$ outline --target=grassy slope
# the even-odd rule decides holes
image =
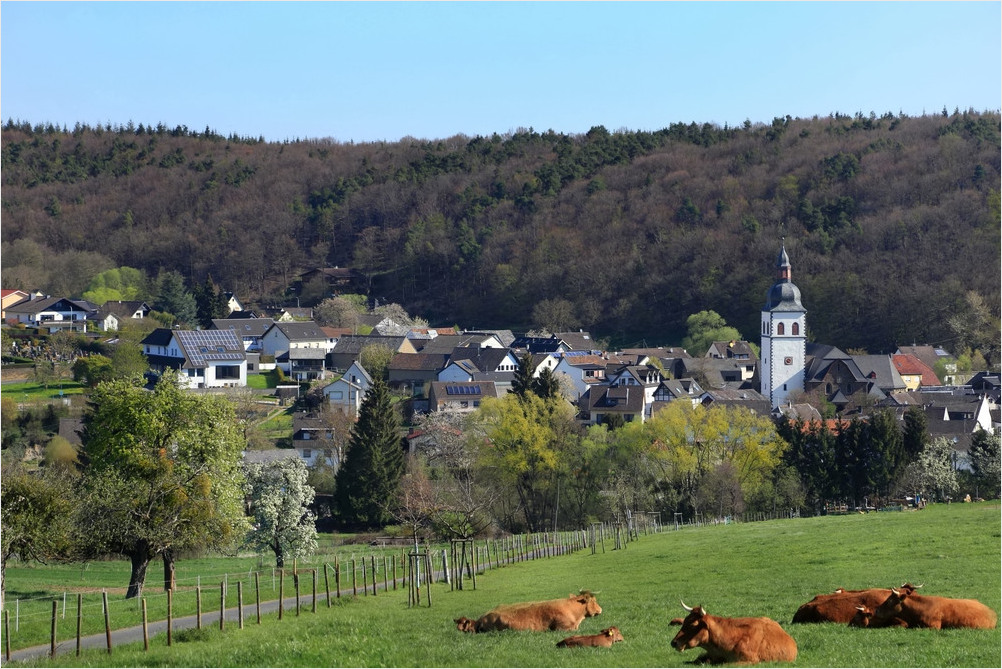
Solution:
[[[674,632],[666,620],[682,613],[679,599],[724,616],[766,615],[780,621],[798,642],[800,652],[796,665],[819,667],[895,667],[1000,666],[1000,630],[858,630],[839,625],[790,625],[795,609],[815,594],[843,587],[891,586],[907,581],[924,584],[926,594],[976,598],[1000,611],[1000,517],[998,505],[931,506],[920,512],[802,519],[687,529],[656,536],[644,536],[621,551],[591,552],[504,567],[479,577],[477,590],[451,591],[440,585],[433,590],[433,606],[408,609],[404,592],[337,602],[334,608],[279,621],[272,614],[261,627],[181,633],[173,648],[166,648],[163,636],[153,639],[149,653],[116,647],[114,654],[94,653],[79,659],[61,655],[57,666],[599,666],[682,666],[696,658],[696,652],[678,653],[667,645]],[[604,614],[584,622],[579,633],[593,633],[612,624],[620,627],[627,641],[608,649],[557,649],[554,644],[566,633],[506,633],[468,635],[457,632],[451,620],[461,615],[477,616],[498,603],[563,596],[581,588],[597,589]]]

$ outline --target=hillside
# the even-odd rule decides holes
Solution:
[[[877,352],[913,342],[976,347],[985,336],[961,332],[956,324],[970,320],[970,290],[991,306],[992,336],[997,355],[1000,290],[1000,116],[972,111],[917,117],[889,114],[790,119],[739,128],[677,124],[656,132],[609,131],[597,126],[583,136],[523,130],[501,136],[356,144],[319,140],[278,143],[158,126],[52,128],[8,121],[2,132],[2,286],[40,289],[53,294],[80,295],[93,275],[110,267],[135,266],[153,277],[162,270],[179,270],[194,286],[210,274],[222,289],[236,292],[245,304],[289,303],[285,292],[301,271],[320,266],[354,267],[365,274],[371,298],[398,303],[435,324],[528,329],[536,306],[564,312],[563,327],[584,327],[616,344],[672,344],[681,340],[688,314],[713,309],[753,340],[781,238],[785,236],[813,340]]]

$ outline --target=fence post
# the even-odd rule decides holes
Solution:
[[[225,612],[225,580],[220,582],[220,610],[219,629],[222,630],[224,629]]]
[[[196,585],[196,629],[201,629],[201,594],[200,585]]]
[[[4,610],[4,629],[5,651],[5,657],[7,662],[9,662],[11,658],[10,643],[10,639],[9,610]],[[79,655],[79,633],[78,636],[78,650],[77,654]]]
[[[255,588],[256,609],[257,619],[257,624],[261,624],[260,592],[259,577],[259,572],[254,572]]]
[[[238,628],[242,630],[244,626],[243,615],[243,604],[242,585],[242,581],[237,581],[238,607]]]
[[[58,616],[58,601],[54,598],[52,602],[51,629],[50,650],[50,657],[55,657],[56,653],[57,620]]]
[[[78,593],[77,600],[77,615],[76,638],[76,655],[79,656],[81,651],[82,627],[82,593]],[[9,615],[8,617],[8,629],[9,627]]]
[[[142,600],[142,625],[143,633],[144,651],[148,652],[149,648],[148,618],[147,611],[147,602],[145,596]]]
[[[312,578],[312,612],[316,614],[317,584],[317,571],[315,567],[311,572]]]
[[[107,591],[103,589],[102,594],[105,626],[106,630],[106,640],[108,653],[111,654],[112,650],[112,643],[110,621],[110,616],[108,606]]]

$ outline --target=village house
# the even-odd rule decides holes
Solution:
[[[51,334],[63,330],[78,332],[87,332],[87,318],[99,310],[98,306],[85,300],[44,296],[18,302],[5,308],[5,321],[9,324],[21,324],[46,330]]]
[[[494,382],[488,381],[466,382],[446,382],[436,381],[429,384],[428,401],[430,412],[450,410],[466,413],[478,409],[484,398],[499,398],[499,392]]]
[[[322,393],[332,409],[338,410],[353,418],[357,418],[360,409],[365,396],[374,381],[359,361],[354,361],[341,377],[324,387]]]
[[[182,382],[189,388],[245,387],[247,379],[247,363],[243,344],[231,330],[187,330],[158,328],[141,341],[141,346],[152,370],[161,373],[167,369],[179,370]]]

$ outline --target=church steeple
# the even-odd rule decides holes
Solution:
[[[761,392],[769,398],[774,409],[786,403],[791,394],[804,389],[806,347],[806,309],[802,306],[800,289],[791,281],[792,268],[784,241],[776,262],[777,280],[768,291],[766,303],[762,311],[760,372]]]
[[[779,281],[791,281],[792,277],[791,266],[788,254],[785,248],[785,238],[784,238],[780,254],[777,260],[777,277]]]

